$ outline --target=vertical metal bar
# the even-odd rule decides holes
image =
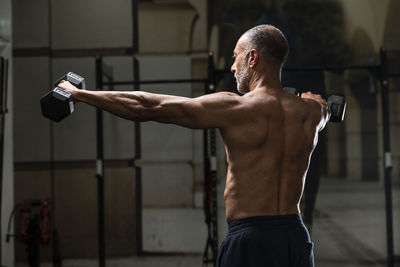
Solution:
[[[205,129],[203,133],[203,142],[204,164],[204,205],[205,221],[207,225],[208,235],[206,245],[203,256],[203,266],[211,262],[215,267],[218,253],[218,215],[217,208],[218,210],[217,195],[217,169],[216,146],[216,128],[211,129]],[[213,53],[209,53],[208,60],[208,81],[205,85],[205,93],[207,94],[215,92],[216,88],[215,69],[214,64]],[[208,253],[210,248],[211,250],[212,257],[210,260]]]
[[[135,198],[136,220],[136,252],[138,256],[143,254],[142,223],[142,214],[143,210],[142,203],[142,169],[134,163],[135,175]],[[132,38],[133,53],[136,54],[139,52],[139,37],[138,0],[132,0],[132,27],[133,31]],[[141,126],[140,122],[134,122],[134,136],[135,150],[134,159],[137,160],[141,159]],[[135,82],[139,81],[140,79],[139,62],[135,56],[133,59],[133,77]],[[140,90],[140,87],[138,83],[134,83],[134,91]]]
[[[213,236],[212,243],[213,261],[215,267],[218,253],[218,216],[217,189],[217,169],[216,146],[216,129],[212,128],[209,132],[210,158],[211,184],[211,214],[212,238]],[[215,71],[213,54],[214,53],[210,52],[208,58],[208,67],[209,89],[209,93],[215,93],[216,89]]]
[[[5,127],[5,118],[7,111],[6,103],[7,93],[7,89],[8,67],[8,61],[2,57],[0,57],[0,94],[1,98],[0,105],[1,103],[0,112],[1,119],[0,132],[0,207],[2,207],[2,200],[3,176],[3,172],[4,150]],[[2,257],[1,252],[2,246],[2,242],[0,242],[0,265]],[[0,230],[2,225],[0,221]]]
[[[212,232],[211,228],[210,195],[210,188],[211,184],[210,177],[210,170],[209,151],[208,146],[209,142],[208,133],[208,129],[203,129],[203,162],[204,166],[203,167],[204,174],[203,209],[205,218],[205,222],[207,226],[207,239],[205,247],[203,254],[203,266],[207,266],[210,261],[208,253],[210,248],[212,252]],[[208,93],[209,84],[208,82],[204,84],[204,94]]]
[[[56,190],[56,186],[55,161],[55,147],[54,149],[55,139],[54,124],[51,120],[49,123],[49,144],[50,166],[50,181],[51,199],[52,201],[50,206],[51,210],[52,217],[51,224],[53,237],[52,246],[52,259],[54,267],[62,267],[62,262],[59,244],[59,235],[57,227]],[[47,0],[48,8],[48,40],[49,50],[50,54],[48,59],[49,65],[49,84],[53,87],[53,51],[52,40],[53,36],[52,31],[53,31],[52,22],[53,22],[52,15],[52,0]]]
[[[104,159],[103,142],[104,144],[103,135],[103,113],[101,109],[97,108],[96,113],[96,126],[97,148],[96,172],[98,195],[98,238],[99,260],[99,267],[105,267],[105,232],[104,193],[104,165],[103,163]],[[102,57],[98,56],[96,59],[96,88],[99,90],[103,90],[102,77]]]
[[[139,51],[139,37],[138,12],[138,1],[140,0],[132,0],[132,31],[133,29],[132,40],[133,52],[136,53],[140,52]]]
[[[8,60],[1,57],[1,66],[2,64],[1,71],[2,75],[1,84],[2,89],[1,92],[1,110],[2,114],[4,114],[8,112],[7,105],[7,101],[8,93],[7,95],[8,89],[8,66]]]
[[[389,101],[389,85],[387,63],[387,53],[386,49],[382,48],[380,50],[381,80],[380,79],[382,92],[381,96],[382,114],[382,127],[383,135],[382,133],[383,143],[383,153],[384,175],[385,194],[386,212],[386,221],[387,243],[387,267],[394,267],[393,231],[392,197],[391,172],[392,168],[391,157],[390,140]]]
[[[136,236],[137,254],[142,256],[143,252],[142,227],[142,215],[143,211],[142,202],[142,171],[141,167],[135,165],[135,186],[136,208]],[[134,131],[135,153],[134,157],[136,161],[142,158],[141,140],[141,122],[134,122]],[[134,58],[134,80],[137,81],[139,80],[139,63],[137,59],[138,58]],[[134,84],[134,90],[136,91],[140,90],[139,84]]]
[[[212,247],[214,267],[216,264],[216,260],[218,252],[218,236],[217,205],[217,170],[216,147],[216,129],[210,129],[209,139],[210,149],[210,159],[211,181],[211,224],[212,228],[211,228],[213,240],[212,238]]]

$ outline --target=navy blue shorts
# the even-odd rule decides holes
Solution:
[[[313,246],[309,234],[299,214],[292,215],[262,216],[247,218],[231,222],[226,237],[222,243],[218,254],[217,263],[218,267],[314,267]]]

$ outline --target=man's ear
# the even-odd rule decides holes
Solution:
[[[255,49],[251,49],[251,51],[249,53],[249,58],[248,63],[250,68],[254,68],[258,63],[259,59],[259,55],[257,51]]]

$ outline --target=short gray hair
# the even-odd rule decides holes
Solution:
[[[248,54],[252,48],[258,51],[263,59],[267,60],[271,64],[281,67],[286,60],[289,52],[288,42],[283,33],[277,28],[271,25],[265,24],[256,26],[244,33],[247,38],[246,47],[246,54]]]

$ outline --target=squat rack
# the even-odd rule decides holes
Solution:
[[[208,235],[203,257],[203,264],[213,263],[215,265],[218,249],[217,198],[217,170],[216,147],[216,129],[204,129],[203,134],[204,183],[204,198],[203,205],[205,217],[205,221],[208,229]],[[139,80],[139,62],[135,56],[133,60],[134,68],[134,81],[113,81],[108,73],[104,72],[103,56],[96,57],[96,88],[102,91],[105,86],[110,87],[124,85],[133,85],[135,91],[140,89],[140,84],[171,84],[194,83],[204,83],[204,94],[214,93],[216,88],[216,81],[213,54],[209,52],[208,59],[208,77],[203,79],[180,79],[158,80]],[[99,248],[99,267],[105,267],[105,229],[104,225],[105,221],[104,210],[104,169],[103,164],[104,160],[103,149],[103,123],[102,110],[97,109],[96,117],[97,139],[97,169],[96,173],[98,193],[98,222]],[[133,162],[135,173],[136,233],[137,254],[142,255],[146,253],[143,249],[142,230],[142,169],[138,163],[142,157],[141,140],[141,123],[134,121],[134,137],[135,149]],[[103,81],[103,76],[107,77],[109,81]]]
[[[343,66],[321,66],[301,68],[287,68],[283,70],[288,72],[311,71],[332,71],[357,70],[367,70],[372,72],[372,74],[378,76],[381,89],[382,126],[383,156],[384,182],[385,195],[386,221],[386,234],[387,256],[387,267],[394,267],[394,263],[400,262],[398,260],[394,255],[393,232],[393,218],[392,195],[392,156],[390,144],[390,127],[389,118],[390,114],[389,103],[389,79],[392,78],[399,77],[400,73],[389,73],[388,69],[387,50],[381,46],[379,56],[381,61],[376,65],[365,65]]]
[[[303,68],[287,68],[283,71],[291,72],[306,71],[332,71],[355,70],[367,70],[372,72],[372,74],[378,76],[381,89],[382,126],[383,156],[384,182],[385,196],[386,220],[386,234],[387,256],[387,267],[394,267],[394,263],[399,261],[397,260],[394,254],[393,233],[393,218],[392,195],[392,156],[390,144],[390,128],[389,117],[390,113],[389,104],[389,79],[392,78],[399,77],[400,74],[396,73],[389,73],[388,69],[387,50],[382,47],[379,54],[380,60],[379,64],[375,65],[336,66],[322,66]]]
[[[203,130],[203,140],[204,166],[205,188],[212,191],[204,195],[204,209],[208,231],[208,238],[203,259],[203,263],[213,262],[215,267],[218,248],[217,217],[217,202],[216,189],[217,185],[216,172],[216,161],[215,153],[216,149],[215,138],[215,129]],[[96,57],[96,88],[102,90],[104,86],[125,85],[133,85],[135,91],[140,90],[140,84],[175,83],[203,83],[205,87],[205,93],[211,93],[215,91],[215,79],[213,75],[216,73],[212,54],[209,54],[209,64],[208,79],[172,80],[146,81],[140,81],[139,62],[137,58],[133,56],[133,81],[107,82],[103,82],[103,65],[101,56]],[[105,267],[105,262],[104,197],[104,170],[103,163],[104,159],[103,152],[103,136],[102,132],[103,128],[102,111],[97,109],[96,117],[97,119],[97,172],[96,176],[98,183],[98,191],[99,257],[99,267]],[[135,173],[136,221],[136,233],[137,255],[143,255],[142,224],[142,168],[136,163],[142,158],[141,139],[141,124],[138,122],[134,122],[134,137],[135,149],[133,162]],[[139,10],[138,1],[132,0],[132,55],[139,54],[139,23],[138,16]],[[211,259],[208,253],[208,247],[211,247],[212,254]],[[207,176],[208,172],[211,175]]]

